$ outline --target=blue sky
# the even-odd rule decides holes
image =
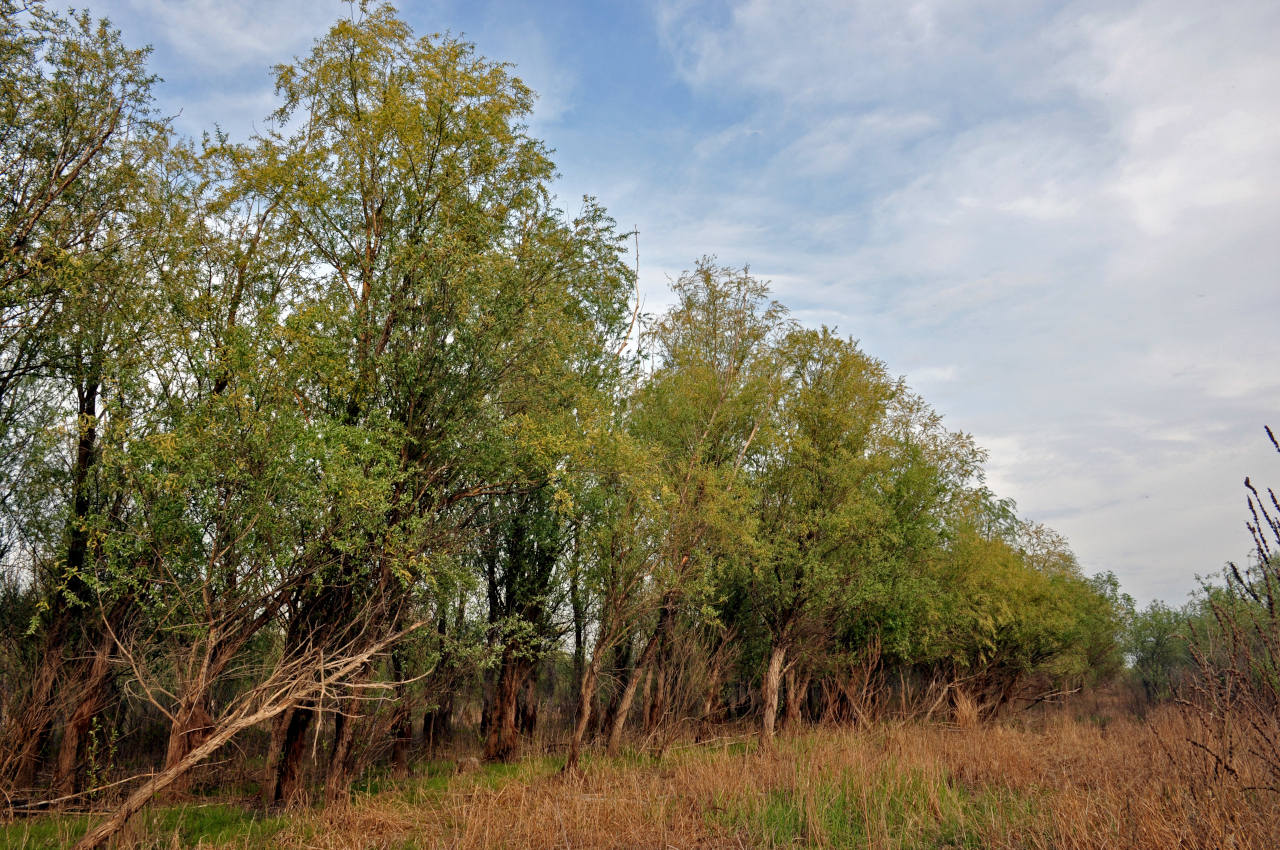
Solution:
[[[1265,441],[1262,424],[1280,425],[1280,280],[1280,4],[1260,0],[1120,2],[782,0],[611,2],[441,2],[400,3],[416,32],[460,32],[490,58],[510,61],[541,97],[530,128],[555,150],[566,207],[585,192],[597,196],[624,227],[638,226],[645,307],[661,309],[667,281],[704,254],[753,269],[806,324],[828,323],[853,336],[991,452],[988,483],[1027,514],[1066,533],[1087,571],[1113,569],[1136,598],[1181,601],[1201,575],[1248,554],[1242,479],[1280,483],[1280,460]],[[269,66],[303,52],[348,6],[301,0],[113,0],[90,5],[114,21],[132,44],[153,44],[161,107],[189,134],[219,125],[242,138],[273,108]]]

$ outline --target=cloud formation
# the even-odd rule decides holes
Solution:
[[[741,98],[752,104],[741,120],[767,154],[747,181],[722,171],[691,182],[717,197],[748,194],[725,212],[755,211],[736,226],[750,241],[716,248],[724,257],[774,244],[757,271],[806,281],[781,293],[810,320],[835,319],[940,404],[954,426],[970,430],[991,450],[990,481],[1034,517],[1058,526],[1072,540],[1087,568],[1115,570],[1138,597],[1180,598],[1201,574],[1245,553],[1239,481],[1251,470],[1259,478],[1278,466],[1267,453],[1260,426],[1277,412],[1277,337],[1269,330],[1280,250],[1268,233],[1280,219],[1280,102],[1273,96],[1280,78],[1280,9],[1263,2],[1102,4],[765,2],[750,0],[713,17],[695,3],[664,3],[656,14],[675,65],[694,90]],[[712,235],[726,236],[723,224],[708,221]],[[819,226],[806,238],[791,238],[811,224]]]

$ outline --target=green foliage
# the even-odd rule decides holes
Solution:
[[[625,680],[641,647],[685,704],[663,714],[715,713],[721,691],[792,678],[848,692],[851,672],[934,677],[978,691],[994,711],[1032,677],[1058,688],[1108,677],[1120,666],[1118,635],[1128,626],[1135,665],[1161,694],[1172,677],[1161,610],[1135,616],[1112,576],[1085,579],[1061,535],[1026,521],[982,486],[983,452],[850,338],[796,326],[760,279],[705,257],[673,283],[673,306],[656,319],[639,318],[624,236],[592,198],[569,216],[552,197],[550,152],[526,130],[534,95],[507,67],[452,36],[415,36],[389,5],[360,4],[297,59],[274,69],[278,104],[266,131],[240,144],[220,134],[181,141],[152,113],[146,55],[89,15],[0,1],[0,453],[0,717],[0,791],[33,782],[61,739],[58,783],[79,788],[104,781],[120,761],[116,720],[156,726],[171,765],[268,682],[294,728],[357,743],[326,763],[331,794],[405,740],[411,711],[493,696],[495,663],[528,671],[561,650],[572,619],[578,675],[610,678],[604,656],[617,650]],[[320,665],[290,668],[298,659],[358,653],[410,624],[430,624],[344,680],[298,696]],[[802,830],[788,801],[773,801],[771,841]],[[831,835],[856,835],[836,821],[842,785],[816,816]],[[367,689],[396,697],[365,711]],[[1239,583],[1232,605],[1261,592]]]
[[[1133,614],[1126,636],[1126,651],[1129,656],[1134,678],[1148,701],[1153,703],[1172,699],[1194,666],[1188,637],[1191,615],[1190,608],[1175,609],[1155,600],[1145,608]]]

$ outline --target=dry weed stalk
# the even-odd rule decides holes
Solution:
[[[1188,740],[1209,759],[1209,775],[1217,782],[1236,782],[1243,790],[1268,792],[1273,804],[1280,791],[1280,610],[1280,501],[1269,487],[1265,499],[1248,477],[1244,480],[1251,519],[1246,523],[1254,543],[1256,561],[1243,571],[1233,562],[1225,572],[1225,587],[1208,589],[1208,607],[1213,619],[1211,629],[1200,629],[1190,645],[1198,673],[1183,701],[1196,727]],[[1278,453],[1280,445],[1269,427],[1265,431]]]

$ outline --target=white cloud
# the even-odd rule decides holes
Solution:
[[[147,20],[149,31],[169,44],[189,61],[210,69],[223,69],[256,62],[264,67],[288,59],[293,52],[304,48],[331,23],[342,8],[340,3],[318,4],[310,0],[274,0],[270,2],[254,2],[250,0],[124,0],[122,7]],[[325,10],[317,16],[317,4]]]
[[[1245,552],[1239,482],[1251,469],[1258,479],[1279,467],[1265,450],[1259,426],[1276,412],[1280,343],[1274,333],[1280,246],[1272,231],[1280,216],[1280,52],[1280,7],[1265,2],[1100,4],[782,3],[749,0],[716,19],[694,4],[663,5],[658,16],[677,68],[700,95],[744,98],[751,106],[739,123],[765,135],[752,143],[772,152],[747,179],[703,164],[686,186],[687,203],[702,213],[682,239],[715,248],[724,259],[751,260],[807,322],[839,320],[892,368],[915,375],[955,426],[973,431],[991,450],[991,481],[1032,515],[1062,527],[1090,569],[1114,568],[1136,596],[1179,598],[1204,573]],[[941,376],[929,369],[942,358],[953,365]]]

